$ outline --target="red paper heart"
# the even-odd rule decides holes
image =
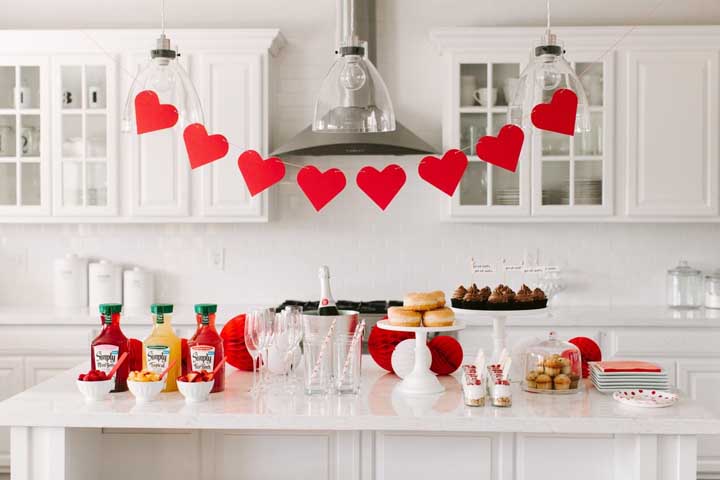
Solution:
[[[346,187],[346,178],[342,171],[336,168],[332,168],[324,172],[320,172],[316,167],[309,165],[304,167],[298,172],[297,179],[297,183],[318,212],[341,192]]]
[[[468,163],[468,159],[462,151],[455,149],[451,149],[445,153],[441,159],[431,156],[426,157],[419,163],[418,172],[421,178],[450,196],[453,195],[464,173]]]
[[[253,197],[283,179],[285,175],[285,165],[279,158],[273,157],[263,160],[261,156],[256,151],[248,150],[241,154],[238,160],[238,166],[250,193]]]
[[[517,166],[524,139],[524,134],[521,128],[513,124],[509,124],[502,127],[497,137],[491,136],[485,136],[479,139],[476,146],[476,152],[479,158],[487,162],[515,173]]]
[[[358,173],[356,177],[356,182],[359,188],[384,211],[406,182],[406,175],[402,167],[392,164],[385,167],[381,172],[370,166],[363,167]]]
[[[157,94],[150,90],[146,90],[137,94],[135,98],[135,112],[137,133],[142,134],[172,127],[177,123],[178,117],[178,111],[172,104],[160,104]]]
[[[224,157],[227,153],[229,149],[229,145],[227,139],[221,134],[208,135],[206,129],[202,124],[194,123],[185,128],[183,136],[191,167],[193,169],[204,165]]]
[[[542,103],[535,106],[531,113],[531,121],[536,127],[540,129],[572,136],[574,134],[578,104],[578,99],[576,94],[572,90],[566,89],[559,89],[554,94],[550,103]]]

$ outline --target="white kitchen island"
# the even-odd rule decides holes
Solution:
[[[432,397],[408,398],[395,391],[399,379],[383,372],[366,356],[361,396],[312,398],[280,391],[253,398],[247,393],[252,375],[229,368],[226,392],[212,395],[209,402],[189,406],[178,393],[161,394],[159,401],[137,406],[130,393],[112,394],[107,401],[87,405],[73,383],[86,364],[51,379],[0,404],[0,424],[12,426],[11,476],[12,480],[169,479],[422,479],[426,478],[521,479],[696,479],[697,435],[720,435],[720,418],[694,401],[684,399],[667,409],[631,409],[590,388],[579,394],[561,397],[526,394],[515,385],[512,408],[464,407],[460,387],[454,377],[441,377],[447,392]]]

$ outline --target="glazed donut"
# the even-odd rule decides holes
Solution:
[[[387,312],[389,321],[391,325],[413,327],[419,327],[421,324],[422,315],[420,313],[400,307],[390,307]]]
[[[404,296],[403,305],[404,309],[413,310],[417,312],[421,312],[429,310],[433,310],[439,307],[438,297],[435,292],[431,293],[409,293]]]
[[[424,312],[423,317],[423,326],[428,327],[432,327],[453,326],[455,319],[455,315],[452,309],[444,307],[442,308]]]
[[[438,307],[444,307],[446,303],[446,300],[445,295],[443,291],[434,291],[429,294],[434,295],[438,303]]]

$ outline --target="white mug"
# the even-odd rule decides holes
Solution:
[[[473,94],[473,98],[482,106],[490,106],[495,104],[497,100],[497,88],[481,88],[476,90]]]

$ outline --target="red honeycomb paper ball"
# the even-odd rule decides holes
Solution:
[[[448,375],[454,372],[461,366],[463,359],[463,350],[460,344],[455,338],[447,336],[437,336],[431,340],[428,344],[432,357],[431,371],[439,375]]]
[[[404,340],[415,338],[414,333],[406,332],[398,332],[383,330],[375,326],[371,331],[368,340],[368,349],[371,356],[376,363],[382,368],[388,371],[393,372],[391,361],[392,354],[398,344]]]
[[[588,362],[602,361],[602,353],[600,348],[594,340],[586,337],[576,337],[568,341],[576,346],[580,351],[582,363],[582,372],[583,378],[587,378],[589,375],[589,369]]]
[[[253,360],[245,345],[244,332],[246,314],[240,314],[227,322],[221,332],[221,336],[223,339],[224,352],[227,357],[227,363],[240,370],[249,371],[253,371]]]

